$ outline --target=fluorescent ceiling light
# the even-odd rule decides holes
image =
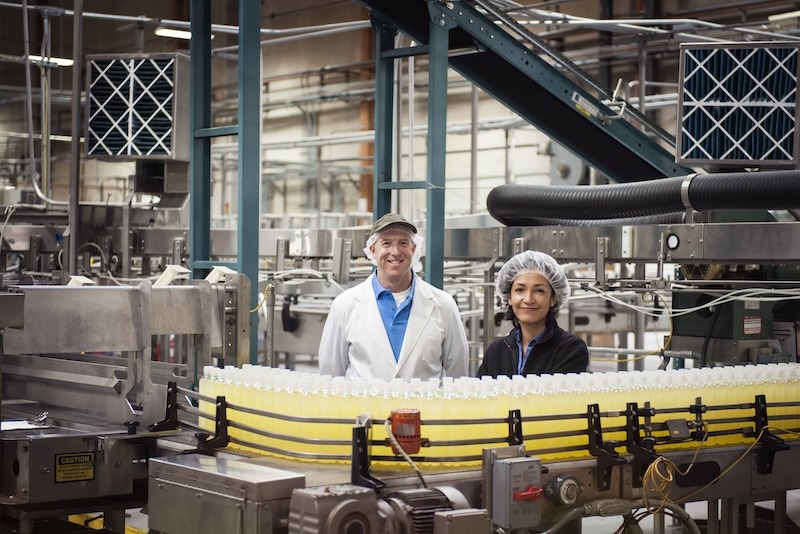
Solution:
[[[38,55],[29,54],[30,61],[43,64],[48,63],[54,64],[58,66],[68,67],[73,65],[74,61],[73,59],[57,57],[49,57],[45,59]]]
[[[155,34],[162,37],[165,37],[188,40],[191,39],[191,32],[189,31],[163,27],[159,26],[154,31]],[[215,38],[211,34],[211,39]]]
[[[800,11],[793,11],[789,12],[785,12],[768,16],[768,22],[775,22],[792,19],[800,18]]]

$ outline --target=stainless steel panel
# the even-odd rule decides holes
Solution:
[[[458,228],[445,231],[445,242],[444,259],[462,259],[487,260],[500,255],[500,235],[503,229],[499,228],[474,228],[468,229]]]
[[[148,488],[148,530],[165,534],[181,534],[190,532],[197,534],[232,532],[238,532],[252,534],[272,534],[269,523],[258,529],[245,529],[244,524],[252,514],[253,507],[261,508],[254,503],[238,498],[189,487],[167,480],[150,478]]]
[[[209,490],[219,494],[259,501],[289,498],[293,489],[305,486],[305,475],[239,459],[207,456],[196,454],[169,456],[150,459],[149,476],[152,478],[167,479],[201,489]]]
[[[143,298],[141,290],[137,287],[74,287],[52,286],[23,286],[26,300],[24,314],[25,328],[18,330],[8,329],[5,334],[5,351],[11,353],[49,353],[127,351],[142,351],[151,341],[145,334],[142,316]]]
[[[47,226],[15,224],[8,224],[3,232],[3,246],[4,252],[10,251],[15,252],[23,252],[28,251],[30,244],[31,237],[35,236],[39,238],[38,246],[40,253],[56,253],[61,250],[62,236],[66,228],[62,226]]]
[[[126,373],[126,368],[107,364],[92,363],[51,358],[45,358],[33,355],[26,355],[6,354],[3,364],[3,372],[7,379],[30,381],[39,381],[48,383],[59,382],[69,382],[77,389],[82,389],[98,387],[112,389],[119,393],[120,389],[119,383]]]
[[[3,432],[1,463],[3,495],[0,501],[7,504],[38,503],[131,494],[133,490],[133,445],[122,441],[104,439],[100,435],[80,432],[70,432],[63,429],[34,430]],[[78,457],[87,459],[74,464],[61,461],[65,458]]]
[[[487,511],[483,509],[471,508],[466,509],[438,512],[434,514],[433,532],[440,534],[484,534],[491,531],[491,522]]]
[[[737,263],[767,263],[796,262],[800,261],[800,223],[739,223],[734,225],[726,224],[707,224],[703,226],[703,258],[707,261],[729,261]]]
[[[151,292],[151,308],[150,317],[152,335],[165,334],[192,334],[204,332],[211,310],[205,310],[203,304],[210,304],[201,300],[201,289],[197,286],[172,286],[168,287],[152,287]],[[207,288],[209,283],[204,282]]]
[[[188,238],[188,230],[180,228],[138,228],[136,231],[137,239],[135,245],[135,253],[153,256],[171,256],[173,249],[173,240],[176,238],[181,238],[185,240]],[[212,247],[214,242],[215,231],[212,230]],[[235,253],[230,255],[235,257]]]
[[[775,454],[771,473],[759,474],[753,462],[742,462],[749,464],[752,471],[752,478],[751,493],[757,495],[778,491],[783,491],[791,489],[797,489],[800,484],[797,475],[797,467],[800,463],[800,448],[795,440],[789,450],[777,452]],[[787,435],[778,435],[783,439],[788,439]],[[776,426],[781,426],[780,422],[775,422]],[[767,399],[769,402],[769,396],[767,393]]]
[[[2,291],[0,294],[0,332],[4,328],[12,327],[17,328],[24,326],[24,305],[25,297],[23,292],[12,292]],[[3,346],[0,346],[0,351],[3,351]]]

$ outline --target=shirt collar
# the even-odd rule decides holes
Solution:
[[[514,337],[516,341],[518,346],[522,344],[521,333],[521,329],[518,325],[513,331]],[[547,332],[547,327],[543,331],[532,340],[533,342],[538,343],[542,340]],[[526,348],[528,347],[523,347]]]
[[[377,274],[374,274],[372,278],[372,287],[376,298],[381,294],[386,291],[392,292],[388,288],[384,288],[379,281]],[[410,297],[413,297],[415,292],[416,276],[412,270],[412,282],[410,288],[411,290],[409,294]]]

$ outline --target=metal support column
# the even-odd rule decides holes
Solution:
[[[375,134],[374,145],[374,196],[373,211],[375,220],[391,210],[391,189],[381,188],[381,184],[389,184],[392,180],[393,130],[394,120],[393,111],[394,89],[394,57],[384,52],[391,52],[394,48],[394,39],[397,29],[382,21],[373,19],[376,35],[376,72],[375,76],[376,92],[375,97],[374,130]]]
[[[260,74],[261,70],[260,37],[261,5],[257,2],[239,0],[238,126],[213,127],[211,121],[211,0],[191,0],[191,110],[191,129],[193,136],[190,159],[190,200],[189,263],[193,278],[203,278],[212,267],[224,263],[211,261],[210,217],[211,177],[211,138],[237,134],[239,146],[237,262],[231,266],[250,280],[249,302],[240,302],[239,306],[250,306],[258,303],[258,255],[261,115],[260,110]],[[249,355],[236,354],[236,361],[257,362],[257,316],[249,313]]]
[[[426,250],[425,277],[428,282],[439,288],[443,287],[444,216],[445,196],[446,127],[447,123],[447,88],[449,29],[456,25],[449,17],[445,17],[435,9],[429,9],[430,16],[428,112],[427,165],[427,180],[428,184],[426,222]]]
[[[210,238],[211,157],[210,150],[211,140],[209,136],[198,135],[198,131],[206,130],[211,127],[211,0],[191,0],[190,9],[190,27],[192,37],[190,43],[190,75],[191,79],[190,92],[191,121],[190,130],[193,134],[190,150],[189,172],[190,176],[189,223],[189,266],[193,278],[202,278],[208,273],[211,247]]]
[[[374,22],[377,38],[375,137],[375,186],[374,215],[376,219],[391,210],[391,191],[405,189],[426,189],[426,246],[425,279],[440,289],[443,285],[444,222],[447,98],[447,85],[449,29],[456,25],[451,19],[438,15],[435,7],[429,10],[430,18],[430,45],[410,47],[404,50],[395,50],[392,43],[397,29],[382,22]],[[394,93],[393,74],[393,61],[398,58],[419,53],[429,53],[429,65],[427,169],[426,181],[392,182],[393,117],[392,113]]]
[[[78,274],[78,257],[80,220],[79,219],[80,185],[80,153],[81,111],[81,95],[83,55],[83,0],[76,0],[74,4],[73,25],[73,53],[74,61],[72,83],[71,151],[70,178],[69,186],[70,190],[68,214],[69,214],[69,235],[67,257],[69,274],[74,275]],[[31,173],[33,177],[33,154],[31,154]],[[29,125],[31,135],[33,132],[33,126],[31,121]],[[27,12],[24,18],[27,29]],[[26,72],[31,69],[26,64]]]
[[[237,271],[246,276],[250,281],[250,303],[239,303],[253,308],[258,302],[259,286],[258,282],[259,192],[261,177],[260,142],[261,126],[260,87],[261,79],[261,56],[260,37],[261,3],[248,0],[239,0],[239,53],[238,76],[239,105],[238,112],[238,147],[239,163],[238,168]],[[258,331],[257,314],[249,313],[250,348],[249,352],[251,365],[257,363],[257,337]]]

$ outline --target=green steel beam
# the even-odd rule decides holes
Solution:
[[[375,137],[374,142],[374,175],[373,212],[375,220],[392,209],[391,190],[382,187],[392,182],[393,140],[394,117],[393,113],[394,91],[394,59],[386,53],[394,49],[394,39],[397,29],[381,21],[373,19],[376,36],[376,86],[374,124]]]
[[[208,272],[206,268],[199,267],[199,262],[206,262],[210,259],[211,243],[210,237],[211,157],[209,137],[196,136],[195,132],[211,127],[211,11],[210,0],[191,0],[190,7],[191,12],[190,25],[192,36],[190,43],[190,75],[191,79],[190,92],[190,129],[192,133],[189,168],[190,181],[189,186],[189,233],[188,237],[189,265],[193,278],[203,278]]]
[[[261,120],[260,90],[261,86],[261,51],[260,38],[261,2],[249,0],[239,0],[238,127],[238,181],[237,256],[238,272],[245,275],[250,281],[250,307],[256,307],[259,295],[258,272],[258,245],[260,221],[259,207],[261,175],[260,154]],[[250,363],[257,363],[258,315],[250,312]]]
[[[428,122],[426,178],[429,184],[426,201],[426,243],[425,280],[439,288],[443,288],[444,220],[446,160],[447,94],[447,86],[449,31],[455,24],[431,10],[429,47]]]
[[[432,38],[429,21],[431,13],[438,14],[446,24],[455,23],[449,34],[449,46],[454,53],[449,58],[449,66],[514,111],[530,123],[615,181],[626,182],[690,174],[693,170],[674,163],[675,156],[625,118],[619,118],[604,102],[604,96],[597,97],[586,88],[597,86],[585,81],[578,82],[567,76],[569,61],[562,57],[563,65],[556,66],[539,56],[540,52],[518,41],[506,31],[506,24],[497,24],[473,4],[484,4],[483,0],[447,2],[436,0],[405,0],[401,2],[388,2],[384,0],[360,0],[370,8],[372,18],[381,17],[422,45],[429,44]],[[638,111],[629,109],[625,116],[639,117]]]

